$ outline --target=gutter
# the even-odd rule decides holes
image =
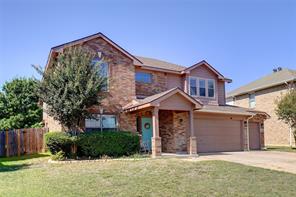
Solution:
[[[246,122],[247,120],[247,151],[250,151],[250,145],[249,141],[250,143],[249,136],[249,120],[253,118],[255,115],[250,116],[252,117],[247,118]]]

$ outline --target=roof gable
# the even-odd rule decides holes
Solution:
[[[132,111],[152,106],[159,106],[161,103],[162,102],[176,94],[178,94],[180,95],[189,102],[193,104],[194,105],[194,109],[197,109],[202,107],[202,103],[199,101],[193,98],[189,95],[182,91],[182,90],[178,88],[174,88],[158,94],[156,94],[141,100],[131,102],[131,103],[124,107],[124,110],[127,111]]]
[[[72,41],[56,46],[51,48],[51,49],[46,66],[47,69],[49,62],[50,64],[51,57],[52,57],[54,53],[60,52],[65,48],[71,47],[94,39],[101,38],[118,50],[121,51],[121,52],[132,60],[133,60],[134,64],[142,64],[141,60],[140,60],[128,52],[110,39],[102,33],[100,32],[96,34],[95,34],[85,37]]]
[[[200,66],[205,66],[210,70],[217,75],[219,79],[224,80],[227,82],[232,82],[232,80],[224,77],[224,76],[208,63],[204,60],[202,61],[201,61],[187,68],[182,71],[182,75],[184,73],[189,73],[194,69]]]

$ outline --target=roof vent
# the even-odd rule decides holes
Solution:
[[[274,68],[273,71],[274,73],[278,72],[282,70],[282,67],[276,67],[278,68]]]

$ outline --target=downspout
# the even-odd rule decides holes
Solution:
[[[255,115],[250,116],[252,117],[247,118],[246,122],[247,120],[247,150],[250,151],[250,147],[249,143],[250,145],[249,136],[249,120],[253,118]]]
[[[292,137],[293,137],[292,134],[292,128],[290,124],[289,127],[289,143],[291,148],[293,146]],[[291,83],[292,85],[290,86],[288,81],[285,82],[285,83],[289,92],[290,89],[292,89],[293,81],[294,81],[294,79]]]

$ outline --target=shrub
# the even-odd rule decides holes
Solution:
[[[65,160],[65,153],[62,151],[60,151],[55,154],[51,156],[51,159],[55,161],[60,161]]]
[[[86,133],[79,135],[77,140],[78,154],[81,156],[102,157],[104,155],[115,157],[127,155],[131,155],[139,152],[140,148],[139,136],[130,132],[92,132],[90,133]]]
[[[70,134],[63,132],[50,132],[45,134],[45,140],[47,147],[51,153],[52,154],[56,154],[61,151],[65,153],[66,156],[69,156],[71,153],[71,148],[73,144],[73,141],[71,136],[70,135]]]

